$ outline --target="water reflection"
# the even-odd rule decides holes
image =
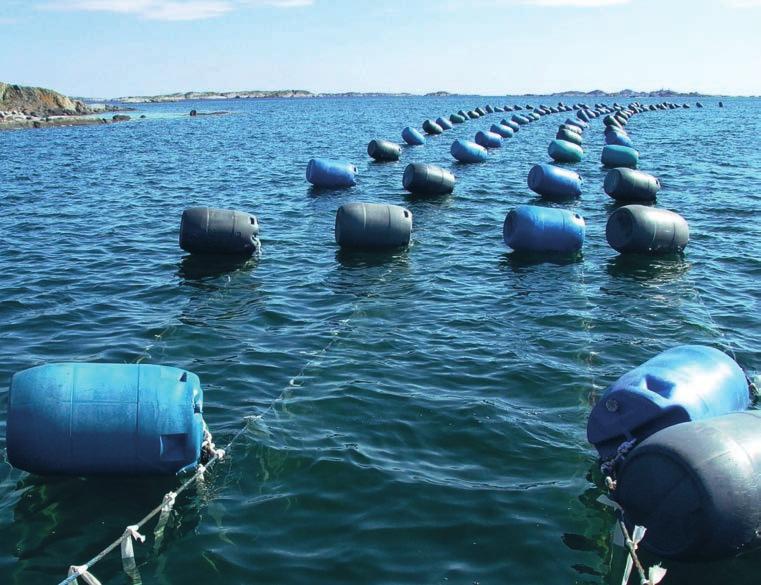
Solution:
[[[685,260],[682,254],[673,254],[662,256],[652,256],[640,254],[621,254],[608,261],[606,269],[610,276],[616,278],[623,278],[640,281],[646,281],[656,284],[671,282],[679,280],[689,271],[691,264]]]
[[[244,257],[225,255],[204,255],[192,254],[184,256],[178,264],[177,276],[185,281],[198,281],[200,282],[239,270],[252,269],[256,264],[258,260],[257,256],[251,257]]]
[[[503,253],[500,259],[500,267],[504,269],[508,269],[514,272],[520,272],[524,269],[545,264],[550,264],[558,266],[566,266],[576,264],[583,262],[583,254],[579,252],[575,254],[559,253],[546,253],[524,252],[512,251]]]
[[[393,266],[405,267],[409,264],[408,249],[404,248],[399,248],[390,250],[356,249],[340,248],[336,251],[336,260],[343,269],[356,269],[376,267],[388,265]]]

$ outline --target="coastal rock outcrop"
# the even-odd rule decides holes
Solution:
[[[32,117],[71,115],[81,115],[90,113],[89,108],[81,101],[72,99],[57,92],[48,89],[15,85],[0,82],[0,111],[19,111]]]

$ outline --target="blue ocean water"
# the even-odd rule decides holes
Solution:
[[[13,372],[42,363],[69,360],[171,364],[199,373],[205,389],[205,418],[222,445],[254,414],[260,417],[204,482],[180,498],[162,544],[135,545],[143,583],[384,584],[620,584],[625,555],[612,543],[613,512],[601,503],[594,454],[585,437],[586,417],[597,395],[621,373],[674,344],[704,343],[726,350],[752,375],[761,368],[759,309],[761,174],[759,99],[703,100],[706,108],[650,112],[633,117],[627,128],[641,154],[640,168],[659,176],[664,186],[657,205],[679,212],[690,222],[692,240],[683,258],[622,258],[607,246],[603,229],[614,202],[602,191],[602,124],[598,118],[584,135],[586,158],[574,167],[586,178],[582,199],[562,206],[581,212],[588,225],[583,257],[566,261],[525,260],[512,254],[502,243],[502,221],[513,205],[540,202],[525,185],[532,164],[547,161],[546,147],[566,113],[545,117],[517,133],[484,164],[461,166],[448,153],[453,138],[471,138],[501,118],[501,113],[470,121],[417,148],[405,148],[400,163],[374,164],[364,152],[370,138],[399,139],[401,128],[463,108],[517,101],[503,98],[428,97],[204,102],[139,106],[146,119],[115,125],[0,133],[0,445],[4,453],[8,382]],[[65,577],[69,565],[83,563],[153,508],[178,480],[40,479],[2,465],[0,473],[0,583],[53,584]],[[262,257],[228,265],[200,263],[182,253],[176,241],[183,208],[200,204],[254,212],[261,224]],[[384,255],[344,254],[333,241],[336,208],[354,200],[402,204],[414,213],[413,246],[407,251]],[[761,553],[731,560],[694,566],[668,562],[666,584],[756,583]],[[402,170],[409,161],[431,162],[453,170],[458,180],[454,195],[432,200],[410,198],[401,187]],[[344,191],[315,191],[303,179],[307,161],[316,155],[356,162],[360,184]],[[103,583],[130,583],[115,552],[93,570]],[[191,109],[232,111],[230,116],[189,118]]]

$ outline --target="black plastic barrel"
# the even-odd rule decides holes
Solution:
[[[399,144],[384,140],[372,140],[368,145],[367,152],[370,157],[378,161],[395,161],[399,160],[401,153],[401,147]]]
[[[442,134],[443,130],[435,121],[428,119],[423,122],[422,127],[427,134],[434,135]]]
[[[259,250],[259,226],[256,217],[248,213],[232,210],[202,207],[184,209],[181,220],[179,242],[181,249],[193,254],[222,254],[229,255],[250,256]]]
[[[664,209],[635,205],[626,205],[615,210],[608,219],[606,230],[606,238],[611,247],[621,253],[663,254],[681,252],[689,242],[689,228],[686,220],[676,213]]]
[[[615,498],[622,507],[629,523],[647,527],[642,546],[663,557],[684,560],[710,560],[729,556],[761,546],[761,453],[761,412],[745,411],[703,420],[675,425],[662,430],[645,440],[630,453],[619,470]]]
[[[403,187],[408,191],[415,194],[430,195],[439,195],[451,193],[453,191],[455,183],[455,177],[451,172],[433,165],[421,163],[412,163],[407,166],[404,172],[403,179]]]
[[[337,244],[345,248],[371,249],[394,248],[404,247],[409,244],[412,227],[412,215],[410,211],[400,206],[383,204],[353,202],[342,205],[336,213],[335,230],[335,239]]]
[[[657,193],[661,187],[660,181],[655,177],[649,174],[639,171],[627,168],[613,168],[607,175],[604,182],[604,189],[607,194],[613,198],[620,201],[647,202],[655,201]]]

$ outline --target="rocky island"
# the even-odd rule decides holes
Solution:
[[[86,104],[82,101],[73,99],[49,89],[16,85],[0,82],[0,130],[5,129],[38,128],[51,126],[106,124],[109,120],[92,115],[108,111],[115,111],[123,109],[104,105],[95,106]],[[112,116],[111,122],[128,120],[130,116]]]

